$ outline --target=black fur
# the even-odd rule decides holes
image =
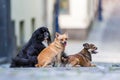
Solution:
[[[45,48],[45,45],[41,42],[44,41],[45,38],[47,38],[48,44],[51,43],[51,37],[47,27],[40,27],[42,28],[38,28],[32,35],[32,36],[28,42],[21,50],[17,55],[14,59],[13,57],[10,67],[35,67],[35,65],[37,62],[37,57],[40,52]]]

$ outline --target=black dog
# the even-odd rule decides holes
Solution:
[[[35,65],[37,62],[37,57],[40,52],[46,47],[42,42],[45,40],[47,40],[48,44],[51,43],[51,38],[50,34],[48,30],[48,28],[44,27],[40,27],[42,28],[38,28],[32,35],[32,36],[28,42],[21,50],[17,55],[14,59],[13,57],[10,67],[35,67]]]

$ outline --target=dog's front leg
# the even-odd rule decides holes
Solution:
[[[72,61],[70,64],[73,66],[71,67],[77,67],[75,66],[79,64],[76,64],[79,62],[75,61]]]
[[[96,65],[95,64],[91,64],[91,67],[96,67]]]
[[[51,62],[52,61],[47,61],[41,66],[43,67],[47,67]]]
[[[59,67],[61,66],[61,54],[58,54],[56,57],[57,61],[56,59],[56,66]]]

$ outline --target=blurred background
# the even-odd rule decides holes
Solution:
[[[119,0],[0,0],[0,33],[1,31],[0,38],[0,64],[3,63],[8,63],[10,62],[12,57],[13,57],[17,54],[19,49],[28,41],[34,31],[38,28],[42,26],[44,26],[48,27],[52,37],[54,37],[55,32],[60,32],[62,33],[67,32],[69,36],[68,44],[65,51],[68,55],[70,54],[74,54],[80,51],[83,47],[82,45],[87,42],[90,43],[94,43],[98,48],[98,54],[93,55],[93,62],[100,62],[115,63],[119,63],[120,61],[120,32],[120,21],[120,9],[120,5]]]

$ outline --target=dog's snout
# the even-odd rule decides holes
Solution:
[[[97,47],[94,47],[95,50],[97,50]]]
[[[66,42],[65,40],[64,44],[68,43]]]
[[[95,49],[97,50],[99,48],[96,47]]]
[[[44,36],[47,40],[48,36],[48,33],[46,32],[45,31]]]
[[[97,47],[94,46],[93,49],[97,50]]]
[[[67,42],[65,41],[61,43],[64,44],[62,45],[66,46]]]

